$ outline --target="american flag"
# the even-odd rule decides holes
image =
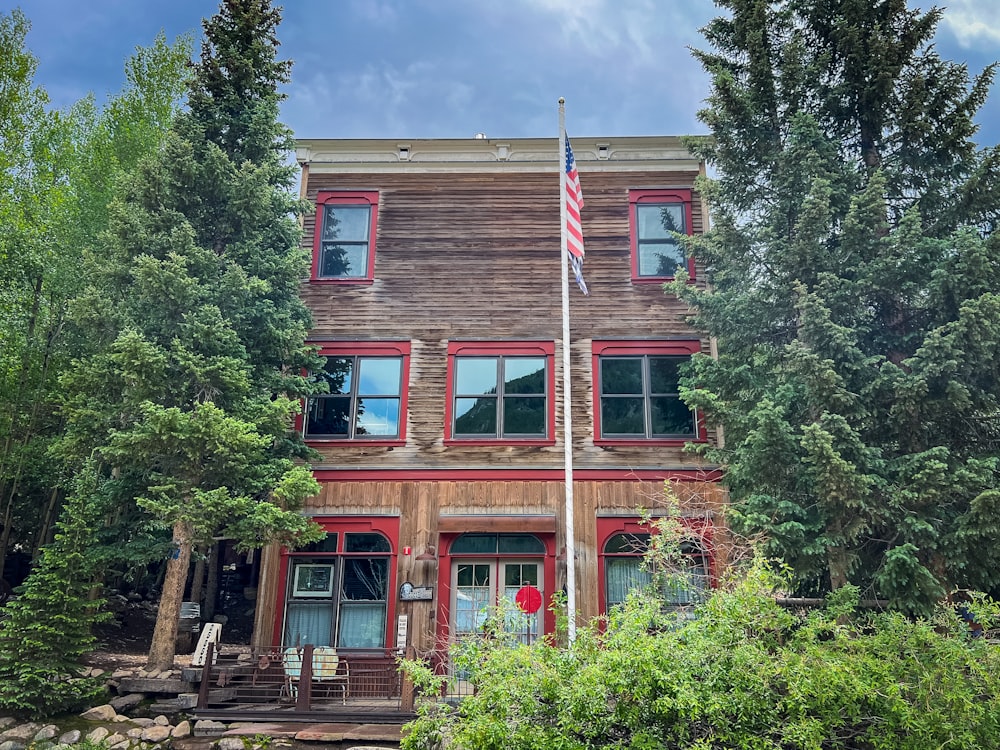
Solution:
[[[565,168],[566,172],[564,202],[565,202],[567,249],[576,280],[582,292],[586,295],[588,291],[582,276],[582,266],[584,255],[584,245],[580,215],[584,202],[577,168],[568,136],[565,140]]]

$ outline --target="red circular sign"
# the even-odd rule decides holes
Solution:
[[[542,596],[540,591],[533,586],[527,585],[519,589],[515,597],[515,603],[521,611],[529,614],[533,614],[537,612],[541,606],[542,602]]]

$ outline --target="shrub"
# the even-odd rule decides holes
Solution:
[[[573,645],[565,648],[545,640],[526,646],[502,636],[502,612],[493,625],[499,636],[470,642],[452,654],[456,667],[467,670],[477,691],[456,706],[427,700],[402,745],[407,750],[462,748],[470,750],[573,750],[619,748],[634,750],[737,748],[744,750],[909,750],[1000,747],[1000,652],[982,639],[970,639],[965,625],[952,609],[941,608],[932,620],[911,620],[897,613],[859,613],[857,590],[847,587],[828,597],[826,607],[797,615],[777,605],[774,594],[785,582],[764,562],[759,560],[696,608],[694,620],[665,611],[653,594],[636,595],[608,617],[580,629]],[[433,694],[441,679],[419,665],[408,665],[412,679]],[[980,597],[977,611],[982,617],[997,609]]]

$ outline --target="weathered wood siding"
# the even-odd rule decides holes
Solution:
[[[412,342],[406,446],[389,449],[318,444],[324,464],[340,467],[437,468],[490,465],[529,468],[562,466],[562,441],[547,447],[481,447],[444,445],[447,344],[449,340],[560,340],[561,330],[558,175],[554,173],[470,174],[383,173],[334,175],[312,171],[306,193],[312,201],[320,189],[379,190],[379,206],[374,284],[367,285],[303,284],[303,295],[314,315],[314,341],[404,339]],[[685,320],[686,307],[656,284],[633,284],[630,279],[628,189],[635,188],[692,186],[695,172],[582,173],[586,204],[582,221],[587,250],[585,275],[591,294],[587,297],[571,289],[571,321],[575,463],[580,468],[636,466],[697,466],[697,460],[679,447],[595,447],[593,437],[592,339],[698,339]],[[561,351],[556,347],[556,397],[561,399]],[[316,217],[305,220],[305,244],[311,248]],[[694,200],[694,232],[702,231],[701,202]]]
[[[439,523],[442,516],[470,514],[490,514],[498,516],[549,515],[556,517],[556,550],[565,547],[565,512],[563,483],[550,481],[372,481],[367,482],[325,482],[321,493],[308,504],[307,512],[316,515],[339,515],[398,514],[400,518],[400,546],[412,547],[412,555],[398,557],[398,581],[407,580],[419,586],[437,586],[438,564],[417,560],[417,555],[430,545],[439,550]],[[645,481],[582,481],[574,483],[575,532],[577,568],[577,605],[583,619],[599,615],[599,555],[596,520],[600,516],[636,516],[645,509],[655,514],[664,508],[664,483]],[[716,482],[683,481],[670,483],[679,500],[682,514],[716,521],[725,502],[725,490]],[[400,603],[402,612],[411,614],[411,621],[420,626],[413,632],[414,644],[423,649],[433,646],[435,602]],[[550,591],[561,589],[565,584],[565,566],[563,562],[557,568],[557,579],[550,583]]]

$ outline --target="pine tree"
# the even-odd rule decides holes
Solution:
[[[701,118],[712,134],[690,144],[720,175],[702,185],[713,215],[713,231],[686,244],[707,269],[712,289],[700,292],[680,277],[670,288],[693,306],[692,324],[718,339],[719,359],[695,358],[685,397],[725,430],[725,448],[709,451],[725,468],[737,527],[765,535],[769,551],[790,563],[804,591],[859,584],[866,594],[919,613],[956,587],[1000,587],[1000,566],[986,567],[983,545],[1000,525],[997,444],[1000,402],[1000,244],[995,236],[998,151],[976,149],[974,115],[986,98],[995,68],[971,78],[965,66],[941,59],[930,44],[941,11],[914,12],[901,0],[718,1],[731,15],[713,20],[703,32],[712,50],[695,53],[712,78],[712,92]]]
[[[44,548],[39,561],[17,593],[0,611],[0,709],[24,716],[38,718],[86,707],[105,690],[103,678],[81,677],[81,657],[93,650],[97,642],[92,632],[93,625],[107,617],[108,613],[99,611],[101,601],[89,597],[93,571],[86,551],[94,539],[94,528],[98,520],[100,484],[96,468],[89,464],[79,473],[60,517],[54,543]]]
[[[105,346],[70,376],[73,441],[79,449],[93,444],[141,509],[172,536],[148,666],[165,670],[173,663],[179,612],[193,546],[224,534],[247,548],[273,542],[302,543],[323,535],[319,528],[297,512],[305,498],[319,489],[307,467],[295,463],[309,452],[290,428],[300,397],[312,387],[300,373],[318,360],[304,342],[311,319],[297,292],[309,266],[295,217],[301,206],[292,190],[295,171],[284,160],[290,145],[290,132],[277,121],[278,86],[287,80],[289,63],[277,60],[276,30],[280,17],[267,0],[225,0],[216,16],[206,21],[201,60],[195,65],[188,110],[178,117],[157,158],[148,162],[113,209],[111,239],[97,262],[98,282],[77,302],[78,321]]]

